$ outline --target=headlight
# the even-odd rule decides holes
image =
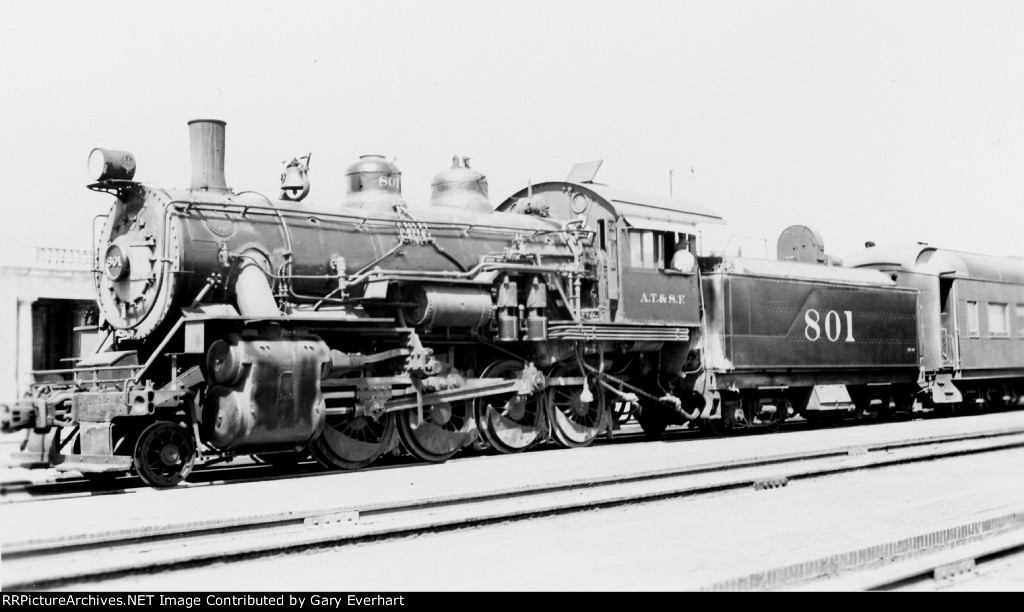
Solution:
[[[88,169],[90,177],[96,181],[101,181],[112,179],[131,180],[136,170],[136,162],[134,156],[129,152],[96,148],[91,151],[88,160]]]

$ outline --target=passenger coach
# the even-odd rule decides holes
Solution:
[[[924,382],[932,390],[931,398],[939,410],[949,410],[961,405],[1002,407],[1015,404],[1021,393],[1021,380],[1024,375],[1024,260],[967,253],[918,244],[908,246],[868,248],[847,259],[847,266],[878,270],[890,275],[897,285],[918,290],[920,294],[921,365]]]

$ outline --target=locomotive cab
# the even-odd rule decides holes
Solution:
[[[568,181],[538,183],[515,194],[498,207],[499,211],[548,216],[578,224],[589,232],[586,242],[578,247],[591,273],[580,278],[575,294],[579,305],[575,319],[549,322],[549,338],[564,341],[587,341],[586,346],[603,360],[619,355],[624,357],[605,365],[605,369],[626,365],[622,377],[614,380],[608,392],[620,408],[629,403],[636,414],[650,414],[665,409],[683,419],[694,419],[695,413],[681,411],[683,403],[677,395],[687,393],[679,382],[692,363],[691,354],[701,332],[702,300],[696,250],[697,224],[722,224],[725,220],[712,210],[687,201],[617,190],[592,181],[596,165],[588,172],[579,172],[579,164]]]
[[[589,181],[583,183],[546,181],[516,193],[498,207],[499,211],[520,211],[529,214],[545,214],[558,219],[577,220],[591,233],[583,251],[596,271],[593,282],[582,287],[580,315],[583,320],[634,333],[630,337],[639,341],[659,342],[667,337],[686,342],[699,329],[700,319],[699,277],[696,268],[696,248],[697,224],[722,224],[725,220],[708,208],[687,201],[622,191]]]

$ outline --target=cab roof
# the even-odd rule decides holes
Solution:
[[[602,203],[613,211],[617,217],[623,217],[631,226],[649,229],[669,229],[662,226],[693,226],[697,224],[725,224],[723,217],[708,207],[683,199],[631,192],[612,188],[598,183],[579,183],[568,181],[552,181],[539,183],[527,189],[523,189],[509,197],[505,202],[498,206],[498,210],[509,210],[519,198],[527,196],[531,191],[537,194],[560,192],[582,193],[597,202]]]
[[[697,223],[710,224],[725,224],[724,218],[708,207],[683,199],[630,192],[612,188],[601,184],[589,183],[591,184],[573,184],[577,187],[590,190],[608,202],[619,216],[626,217],[628,222],[630,218],[645,219],[655,221],[665,221],[690,225]]]

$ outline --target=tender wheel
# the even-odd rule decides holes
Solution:
[[[987,409],[998,410],[1002,410],[1015,403],[1015,399],[1007,388],[1001,385],[995,385],[985,389],[985,405]]]
[[[556,443],[565,448],[575,448],[588,446],[608,425],[610,416],[605,400],[605,394],[590,377],[585,377],[586,383],[593,393],[592,401],[586,402],[582,401],[583,388],[579,386],[554,386],[547,390],[547,408],[551,426],[551,433]],[[560,364],[552,372],[550,377],[580,377],[582,373],[577,365]]]
[[[475,425],[473,418],[471,405],[468,401],[436,404],[423,409],[423,422],[416,426],[417,410],[405,410],[399,413],[397,419],[398,434],[407,452],[417,458],[431,462],[443,462],[455,455],[458,451],[472,442],[474,438],[473,429]]]
[[[863,394],[851,394],[855,409],[855,421],[862,423],[882,422],[890,418],[892,398],[889,393],[879,393],[871,395]]]
[[[757,418],[763,428],[770,433],[778,433],[781,429],[782,422],[786,421],[792,409],[791,403],[787,400],[783,398],[775,398],[772,404],[773,410],[769,412],[762,407],[757,407],[758,413]]]
[[[188,430],[179,424],[166,421],[158,421],[148,426],[139,434],[134,451],[134,468],[143,482],[154,487],[172,487],[185,479],[193,468],[197,453],[195,444]]]
[[[651,401],[642,401],[640,411],[636,414],[637,421],[646,436],[651,439],[655,439],[659,438],[663,435],[669,424],[668,411],[668,407],[660,403]]]
[[[386,413],[378,420],[363,416],[328,416],[324,430],[308,447],[310,452],[316,460],[329,469],[355,470],[366,467],[390,449],[395,430],[395,419],[393,413]]]
[[[526,396],[511,394],[494,395],[477,398],[472,401],[474,415],[481,437],[489,446],[502,453],[514,453],[523,451],[544,439],[546,426],[543,405],[545,393],[534,393]],[[495,378],[516,379],[520,377],[523,367],[519,361],[503,360],[492,363],[480,375],[484,378]]]

